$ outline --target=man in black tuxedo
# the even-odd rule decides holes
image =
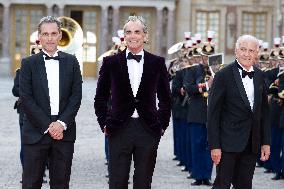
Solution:
[[[82,95],[82,78],[78,61],[75,56],[59,51],[57,47],[62,35],[60,21],[54,17],[48,16],[42,18],[38,26],[38,37],[43,48],[42,52],[22,59],[20,78],[20,98],[22,102],[24,112],[23,123],[23,130],[24,154],[23,189],[40,189],[42,184],[42,180],[47,159],[48,157],[49,163],[50,189],[58,189],[69,188],[69,184],[76,132],[76,128],[75,117],[80,107]]]
[[[258,40],[254,37],[249,35],[243,35],[237,40],[235,52],[236,54],[236,60],[224,68],[215,75],[209,96],[208,113],[208,140],[211,151],[211,157],[213,161],[217,166],[217,173],[213,188],[216,189],[229,189],[232,182],[235,189],[251,189],[253,177],[258,151],[261,147],[261,159],[264,161],[268,159],[270,154],[270,130],[268,114],[267,115],[268,107],[265,83],[263,73],[257,68],[254,65],[257,59],[259,48]]]
[[[148,31],[143,18],[135,16],[130,16],[124,26],[124,32],[127,49],[115,55],[104,58],[97,84],[94,106],[98,121],[102,131],[109,136],[109,189],[124,189],[128,188],[128,184],[129,174],[132,157],[134,161],[133,189],[150,189],[156,160],[157,151],[161,135],[164,133],[169,123],[171,109],[169,80],[164,58],[151,54],[144,49],[144,44],[147,40]],[[111,96],[112,106],[108,112],[107,104],[109,97]],[[159,101],[157,110],[156,103],[156,95]]]

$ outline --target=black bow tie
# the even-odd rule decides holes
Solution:
[[[137,61],[138,62],[140,62],[141,58],[142,60],[142,55],[135,55],[130,52],[129,51],[127,58],[128,59],[133,59]]]
[[[245,78],[247,76],[251,79],[252,79],[254,75],[254,71],[248,72],[244,70],[242,70],[242,78]]]
[[[251,79],[252,79],[254,75],[254,71],[249,72],[245,70],[238,64],[237,63],[237,67],[241,70],[242,70],[242,78],[245,78],[247,76]]]
[[[49,60],[53,59],[54,60],[58,60],[59,62],[59,56],[51,57],[45,54],[44,53],[45,57],[45,60]]]

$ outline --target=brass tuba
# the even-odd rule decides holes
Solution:
[[[64,52],[75,55],[79,62],[80,66],[81,72],[83,72],[83,31],[80,25],[73,19],[69,17],[61,16],[63,17],[58,17],[62,25],[61,29],[62,35],[62,37],[60,41],[59,40],[59,45],[58,49]]]

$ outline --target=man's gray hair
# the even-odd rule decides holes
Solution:
[[[41,33],[41,27],[43,24],[50,23],[56,23],[56,24],[58,28],[59,32],[61,32],[62,23],[61,23],[59,19],[53,16],[45,16],[47,17],[43,17],[40,21],[38,25],[38,33]]]
[[[134,15],[135,16],[129,16],[125,23],[124,28],[123,26],[124,33],[125,31],[125,30],[127,23],[131,22],[129,21],[133,22],[137,22],[137,21],[141,23],[143,27],[143,31],[146,35],[148,32],[148,28],[146,24],[145,20],[142,16],[138,16]]]
[[[259,40],[257,38],[251,35],[249,35],[245,34],[245,35],[240,36],[237,40],[235,48],[238,49],[239,49],[240,45],[241,42],[244,41],[249,41],[254,42],[257,46],[256,52],[257,51],[259,51],[259,45],[260,47]]]

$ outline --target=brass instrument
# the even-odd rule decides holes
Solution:
[[[102,61],[104,57],[113,55],[118,53],[122,51],[126,48],[126,44],[125,41],[118,37],[112,37],[112,41],[114,45],[113,46],[111,49],[106,52],[102,54],[98,57],[98,61],[100,62]],[[123,30],[118,30],[118,34],[120,35],[123,35]]]
[[[71,54],[75,55],[80,65],[81,73],[83,72],[83,42],[84,38],[83,35],[83,31],[80,25],[73,19],[69,17],[61,16],[63,17],[58,17],[62,25],[61,30],[62,34],[62,38],[59,42],[58,50]]]

